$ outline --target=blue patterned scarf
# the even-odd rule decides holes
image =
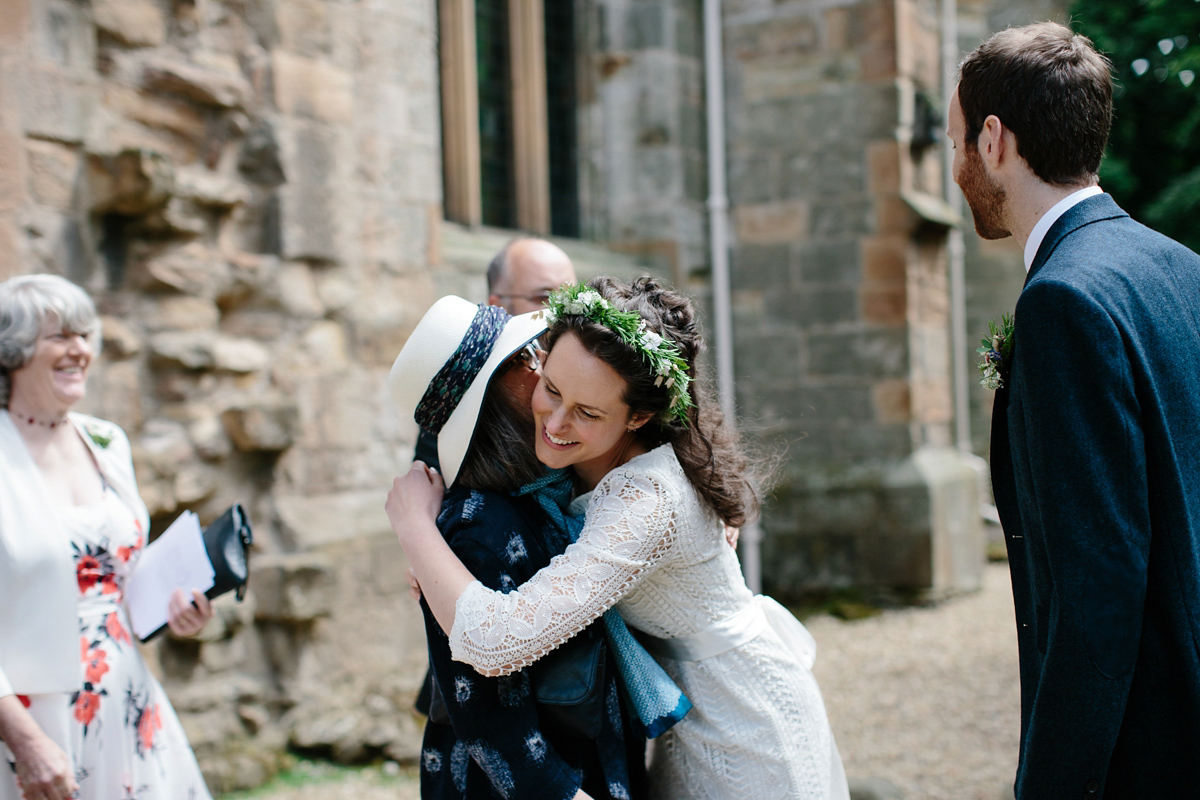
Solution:
[[[682,719],[692,709],[692,704],[670,677],[628,630],[625,622],[614,607],[603,614],[607,635],[626,690],[648,738],[656,738]],[[584,525],[584,519],[566,513],[573,487],[569,471],[565,469],[549,470],[540,478],[519,488],[514,495],[532,495],[546,513],[560,539],[557,543],[560,551],[577,539]]]

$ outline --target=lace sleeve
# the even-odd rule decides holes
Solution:
[[[589,505],[585,526],[578,540],[515,591],[505,593],[487,589],[476,580],[459,596],[450,641],[453,659],[470,664],[485,675],[505,675],[530,665],[580,631],[618,601],[670,551],[675,539],[674,515],[676,507],[668,480],[629,467],[613,471],[600,482]]]

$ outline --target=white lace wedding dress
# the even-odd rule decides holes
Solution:
[[[773,600],[754,596],[745,585],[735,552],[725,541],[722,523],[693,490],[668,444],[615,468],[601,481],[589,500],[586,525],[578,541],[518,590],[504,595],[473,582],[458,600],[450,639],[453,657],[489,674],[506,674],[529,665],[579,631],[614,603],[630,626],[655,638],[647,645],[693,703],[692,712],[657,740],[650,772],[654,797],[666,800],[848,800],[849,792],[817,683],[810,672],[816,645],[801,624]]]

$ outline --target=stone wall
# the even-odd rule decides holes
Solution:
[[[577,3],[577,38],[580,46],[579,121],[581,200],[584,236],[637,259],[642,266],[681,287],[689,287],[696,273],[705,273],[708,266],[706,209],[707,185],[701,4],[695,0],[597,0]]]
[[[405,564],[382,509],[386,487],[411,458],[413,431],[389,412],[385,376],[408,332],[435,296],[441,208],[434,0],[388,2],[84,0],[4,0],[0,21],[0,277],[31,271],[60,272],[90,288],[105,319],[105,352],[93,375],[86,410],[120,423],[131,435],[140,485],[158,530],[187,507],[207,521],[236,499],[247,505],[255,525],[254,575],[247,603],[219,602],[220,616],[198,642],[163,641],[146,650],[163,675],[214,790],[256,783],[268,774],[284,744],[346,758],[414,756],[419,728],[408,711],[425,662],[421,621],[401,579]],[[438,268],[481,275],[479,264]]]
[[[950,444],[951,401],[944,230],[952,216],[941,199],[941,155],[935,143],[940,126],[939,5],[931,0],[851,0],[776,3],[763,0],[736,0],[725,4],[730,186],[735,238],[733,253],[738,401],[768,447],[787,446],[779,485],[765,512],[764,587],[781,597],[850,586],[937,594],[977,587],[981,560],[976,478]]]

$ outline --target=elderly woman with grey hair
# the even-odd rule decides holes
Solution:
[[[138,494],[128,439],[117,425],[69,410],[85,396],[88,372],[100,346],[100,321],[89,295],[73,283],[53,275],[28,275],[0,282],[0,800],[61,800],[71,798],[162,800],[203,800],[210,797],[176,715],[136,648],[123,600],[123,587],[146,541],[150,517]],[[172,632],[185,636],[198,633],[213,613],[202,592],[176,590],[167,611]]]

